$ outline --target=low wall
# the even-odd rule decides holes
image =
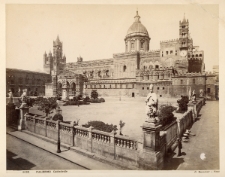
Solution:
[[[25,122],[26,129],[39,135],[47,137],[51,139],[58,140],[58,130],[60,134],[61,143],[62,142],[68,145],[77,147],[77,149],[83,152],[85,151],[96,154],[103,159],[109,162],[117,162],[121,164],[126,167],[133,166],[137,168],[144,169],[162,169],[164,162],[165,153],[173,146],[176,141],[177,137],[181,137],[185,130],[189,128],[194,123],[195,119],[201,108],[204,104],[204,101],[200,99],[197,103],[189,106],[188,111],[182,114],[180,113],[174,113],[177,120],[168,125],[159,128],[159,134],[153,130],[149,130],[149,134],[145,136],[145,139],[149,142],[155,141],[157,145],[157,149],[150,147],[145,147],[144,143],[131,138],[131,137],[116,135],[116,132],[109,133],[96,130],[92,128],[87,128],[79,126],[75,126],[71,123],[69,124],[62,122],[54,121],[43,118],[38,117],[29,115],[30,114],[25,115]],[[153,139],[147,139],[149,137],[153,137]]]
[[[109,133],[104,132],[92,129],[93,128],[86,128],[79,126],[74,126],[71,124],[55,121],[50,120],[27,114],[25,116],[25,126],[27,130],[42,136],[44,136],[54,140],[58,140],[58,131],[60,131],[60,138],[61,142],[71,146],[75,146],[79,149],[88,151],[88,152],[97,154],[104,159],[110,162],[112,161],[120,163],[126,167],[130,166],[134,166],[143,169],[157,169],[162,168],[162,163],[164,160],[164,148],[162,148],[162,152],[160,151],[156,152],[151,150],[144,149],[142,141],[141,143],[129,137],[117,135],[115,132]],[[165,140],[165,136],[162,136],[159,141],[161,142],[159,146],[164,146],[166,141]],[[159,168],[158,168],[157,164],[160,164]],[[153,159],[150,162],[149,159]]]
[[[178,113],[174,112],[174,116],[176,117],[176,121],[175,121],[170,124],[163,127],[162,127],[161,131],[166,131],[166,149],[167,151],[171,149],[171,148],[174,144],[175,143],[177,138],[181,138],[184,132],[192,126],[198,116],[200,111],[202,107],[205,103],[205,101],[204,99],[200,99],[198,100],[197,100],[196,104],[189,104],[188,109],[185,113]]]

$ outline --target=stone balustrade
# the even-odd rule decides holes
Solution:
[[[186,129],[187,129],[194,123],[195,119],[201,108],[204,104],[204,99],[199,99],[196,103],[189,105],[188,109],[184,114],[178,113],[174,113],[177,120],[170,123],[169,125],[163,126],[160,125],[154,128],[145,130],[144,135],[143,141],[137,141],[131,137],[118,135],[114,131],[109,133],[96,130],[91,127],[87,128],[80,126],[74,126],[72,122],[68,123],[49,120],[46,118],[34,116],[27,114],[25,116],[25,124],[27,130],[42,136],[44,136],[57,141],[58,137],[58,131],[60,131],[61,142],[76,148],[76,151],[79,151],[83,153],[86,151],[90,153],[94,153],[105,160],[112,162],[114,160],[121,162],[126,166],[134,166],[138,168],[145,169],[160,169],[163,167],[164,157],[166,153],[175,143],[177,138],[182,136]],[[196,115],[192,112],[196,111]]]

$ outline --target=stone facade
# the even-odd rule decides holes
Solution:
[[[21,96],[23,89],[27,89],[27,94],[30,96],[44,96],[45,94],[45,84],[49,82],[51,82],[51,75],[49,74],[44,73],[18,69],[13,69],[7,68],[6,71],[6,96],[8,92],[10,89],[13,93],[13,96],[17,97]]]
[[[187,91],[190,86],[197,90],[202,89],[206,94],[206,82],[208,75],[205,74],[204,55],[204,51],[199,50],[199,46],[193,46],[193,40],[190,36],[189,29],[189,22],[186,18],[179,22],[179,38],[160,42],[160,49],[154,51],[150,50],[150,37],[147,30],[141,22],[140,17],[137,12],[133,23],[128,30],[124,40],[125,42],[125,52],[121,53],[115,53],[112,58],[106,59],[87,61],[83,61],[82,57],[77,57],[77,62],[71,63],[66,63],[66,58],[62,56],[62,42],[60,42],[58,37],[53,44],[54,52],[52,61],[50,56],[50,63],[47,62],[45,53],[44,58],[44,67],[47,73],[53,72],[57,75],[64,70],[83,75],[83,77],[88,79],[88,81],[84,83],[85,94],[90,94],[92,89],[97,89],[100,94],[104,96],[117,96],[124,95],[132,97],[139,96],[146,96],[148,92],[148,88],[151,83],[161,97],[171,97],[188,93]],[[196,79],[195,83],[191,82],[195,77]],[[198,76],[193,75],[198,72]]]

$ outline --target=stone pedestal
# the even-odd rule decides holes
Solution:
[[[14,122],[16,118],[16,112],[14,103],[8,103],[6,106],[6,120],[7,126],[10,125],[12,125]]]
[[[21,107],[19,108],[20,110],[20,117],[19,121],[18,130],[20,131],[25,129],[25,116],[23,116],[27,113],[29,113],[29,108],[27,104],[26,103],[22,103]]]
[[[197,102],[190,102],[189,101],[188,106],[193,108],[192,109],[193,122],[195,122],[195,120],[197,117],[197,104],[196,106]]]
[[[143,125],[142,127],[143,133],[143,148],[142,153],[139,153],[138,160],[138,164],[139,168],[149,170],[149,169],[153,170],[157,170],[162,169],[164,164],[164,160],[166,148],[165,145],[166,147],[165,135],[161,136],[160,135],[160,130],[162,126],[158,123],[150,123],[146,121]]]
[[[160,138],[160,129],[162,125],[161,125],[158,123],[145,122],[142,127],[143,133],[143,139],[144,137],[143,145],[143,149],[155,151],[159,150]]]

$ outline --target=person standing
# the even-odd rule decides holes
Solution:
[[[181,156],[182,143],[180,138],[177,138],[178,150],[178,155],[176,156]]]

